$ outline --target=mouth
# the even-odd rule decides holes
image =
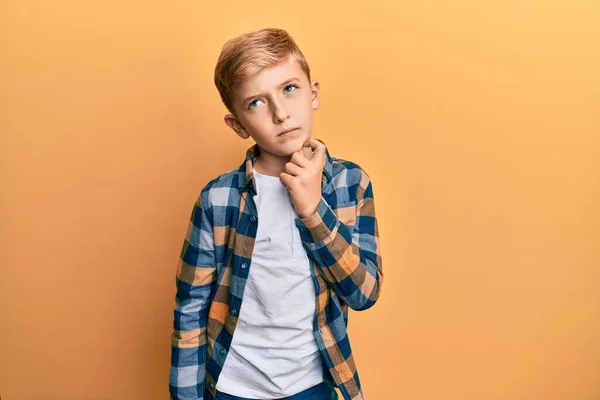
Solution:
[[[277,135],[278,137],[281,136],[291,133],[299,129],[300,128],[289,128],[291,129],[287,129],[281,132]]]

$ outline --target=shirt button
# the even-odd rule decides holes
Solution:
[[[242,263],[241,267],[242,269],[246,269],[247,267],[247,263]]]
[[[232,309],[231,312],[232,315],[235,316],[237,312],[237,310],[236,309]]]
[[[250,219],[251,222],[255,222],[256,221],[256,217],[255,216],[251,216]]]
[[[225,349],[221,349],[220,352],[221,355],[225,355],[226,354],[226,350]]]

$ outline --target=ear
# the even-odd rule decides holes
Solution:
[[[312,105],[313,110],[317,110],[319,108],[320,104],[320,84],[317,80],[313,80],[311,83],[311,87]]]
[[[235,116],[234,114],[227,114],[224,118],[224,122],[233,130],[235,131],[237,135],[241,137],[243,139],[248,139],[250,136],[243,126]]]

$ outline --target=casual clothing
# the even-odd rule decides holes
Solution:
[[[177,270],[177,287],[170,378],[170,393],[174,400],[210,400],[215,396],[217,383],[229,354],[240,318],[239,313],[246,304],[245,290],[249,287],[250,271],[253,267],[259,221],[255,197],[258,193],[253,168],[255,160],[260,154],[260,148],[255,144],[247,152],[245,161],[236,169],[224,173],[209,182],[202,190],[192,211]],[[315,213],[307,218],[294,217],[294,224],[309,261],[315,299],[312,330],[323,361],[323,380],[338,387],[345,400],[362,400],[363,396],[347,333],[348,307],[361,311],[372,306],[379,297],[383,278],[379,239],[372,184],[367,173],[354,163],[330,156],[328,149],[322,177],[322,196]]]
[[[325,382],[319,384],[294,395],[288,397],[277,399],[280,400],[337,400],[337,395],[334,388]],[[217,390],[214,400],[255,400],[257,399],[241,397],[222,393]]]
[[[259,221],[251,264],[236,328],[227,357],[217,383],[217,390],[240,397],[258,399],[288,397],[323,382],[322,358],[313,331],[313,322],[315,311],[315,292],[312,280],[309,260],[294,223],[297,216],[288,191],[277,176],[267,176],[254,171],[257,193],[254,197]]]

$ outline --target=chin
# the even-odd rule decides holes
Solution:
[[[284,157],[291,157],[292,154],[298,151],[303,147],[301,146],[296,146],[288,148],[284,149],[281,149],[281,151],[280,155]]]
[[[279,145],[263,146],[259,146],[262,150],[279,157],[287,157],[291,156],[294,152],[298,151],[299,149],[300,148],[296,149],[297,146],[292,147],[289,145],[283,145]]]

